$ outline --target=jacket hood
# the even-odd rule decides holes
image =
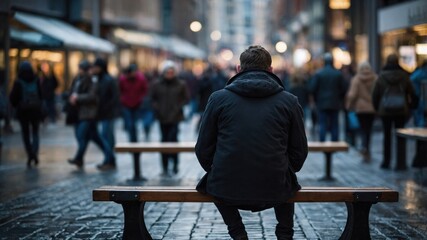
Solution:
[[[35,75],[32,67],[29,61],[24,61],[20,63],[18,70],[18,78],[22,79],[23,80],[28,82],[32,81],[35,77]]]
[[[402,79],[406,77],[406,72],[403,70],[398,69],[394,70],[386,70],[382,72],[383,77],[388,84],[392,85],[399,84],[402,80]]]
[[[283,82],[275,75],[267,71],[259,70],[252,70],[238,73],[227,82],[225,89],[233,92],[241,96],[258,98],[267,97],[275,94],[284,90]]]

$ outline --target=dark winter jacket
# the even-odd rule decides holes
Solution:
[[[98,120],[104,120],[113,119],[119,116],[120,110],[120,96],[119,89],[117,81],[113,78],[107,73],[103,73],[98,76],[97,85],[98,101],[99,99],[98,108]]]
[[[196,155],[202,167],[208,172],[207,185],[207,192],[217,198],[229,203],[249,205],[272,204],[283,202],[293,196],[296,191],[300,189],[295,173],[300,170],[307,156],[307,141],[304,128],[302,109],[294,95],[284,91],[282,82],[276,75],[265,71],[246,71],[238,74],[228,81],[225,89],[214,92],[210,98],[202,120],[200,131],[196,146]]]
[[[316,73],[313,77],[310,84],[310,90],[314,97],[315,102],[317,110],[339,110],[343,107],[344,99],[346,92],[347,87],[343,76],[341,72],[333,68],[333,65],[328,64]]]
[[[156,117],[160,123],[165,124],[171,124],[180,122],[184,119],[183,108],[185,104],[189,101],[189,93],[185,82],[177,78],[166,80],[161,78],[156,82],[152,84],[150,95],[151,99],[151,103]]]
[[[23,86],[22,82],[31,83],[36,82],[38,91],[38,96],[41,103],[42,97],[41,89],[39,81],[32,68],[30,62],[25,61],[20,64],[18,71],[18,77],[15,81],[11,92],[9,97],[11,105],[16,109],[16,117],[21,120],[26,119],[37,119],[41,120],[43,116],[42,111],[41,104],[39,109],[31,112],[23,111],[20,107],[21,102],[23,99]]]
[[[375,109],[380,116],[408,116],[411,105],[416,105],[418,101],[414,91],[414,89],[409,78],[409,74],[405,71],[398,65],[387,65],[380,73],[373,90],[372,97],[373,104]],[[407,97],[407,101],[408,107],[405,112],[386,112],[380,108],[380,103],[383,96],[386,90],[393,86],[397,87],[401,87],[404,93]]]
[[[79,82],[73,82],[73,89],[75,86],[74,84],[78,84],[77,89],[77,102],[78,120],[92,120],[97,118],[98,107],[97,84],[97,79],[89,76],[80,77],[77,81]]]

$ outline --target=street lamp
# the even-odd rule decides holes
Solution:
[[[199,32],[202,28],[202,24],[198,21],[193,21],[192,23],[191,21],[190,27],[191,31],[195,32]]]
[[[211,31],[210,38],[214,41],[219,41],[221,39],[222,35],[220,31],[216,30],[212,32]]]
[[[280,41],[276,43],[275,48],[277,52],[282,53],[286,52],[287,48],[287,44],[285,42],[281,41]]]

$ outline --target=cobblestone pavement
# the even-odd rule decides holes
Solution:
[[[121,239],[123,223],[123,214],[120,205],[113,203],[92,202],[90,190],[103,185],[179,185],[194,186],[203,173],[193,153],[184,153],[180,155],[180,171],[178,175],[170,178],[160,178],[161,168],[159,154],[151,153],[142,155],[142,171],[148,181],[142,183],[129,181],[133,173],[132,163],[130,154],[118,154],[118,170],[110,172],[98,172],[94,166],[101,162],[102,156],[97,148],[91,145],[87,154],[85,167],[82,172],[66,163],[66,159],[72,156],[76,148],[76,145],[71,128],[60,125],[42,128],[40,164],[37,168],[27,169],[25,157],[18,132],[5,136],[5,143],[2,161],[0,165],[0,239]],[[370,214],[371,232],[373,239],[427,239],[427,176],[412,169],[404,172],[397,172],[390,170],[380,170],[382,133],[376,133],[373,142],[373,161],[369,164],[363,164],[357,151],[353,148],[347,153],[338,153],[334,155],[332,174],[337,179],[333,182],[318,181],[324,174],[324,156],[319,153],[310,153],[302,171],[298,175],[301,186],[384,186],[399,190],[400,198],[399,203],[379,203],[373,206]],[[150,231],[155,239],[229,239],[226,228],[212,203],[149,203],[146,207],[146,221]],[[338,239],[345,225],[346,219],[345,203],[296,203],[295,216],[295,239]],[[275,239],[274,228],[276,222],[273,210],[267,210],[260,213],[242,212],[243,217],[250,239]],[[195,140],[194,123],[181,124],[181,140]],[[127,141],[119,123],[116,125],[117,141]],[[408,141],[408,164],[412,158],[414,142]],[[159,140],[158,128],[155,124],[151,141]]]

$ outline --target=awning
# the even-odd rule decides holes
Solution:
[[[195,46],[189,42],[175,36],[171,36],[169,37],[165,37],[165,41],[167,42],[167,49],[176,55],[180,57],[186,58],[203,59],[204,59],[206,55],[203,50]]]
[[[63,46],[71,49],[75,49],[101,52],[112,53],[116,47],[113,44],[106,40],[99,38],[95,37],[76,28],[69,24],[62,21],[56,19],[29,14],[28,13],[16,12],[14,18],[18,21],[37,31],[42,34],[46,35],[61,42]]]
[[[119,43],[123,43],[136,46],[140,46],[150,48],[157,49],[161,49],[166,47],[166,46],[162,37],[154,33],[143,32],[141,31],[129,30],[121,28],[116,28],[118,29],[113,30],[113,36],[115,40]]]
[[[53,47],[53,48],[62,46],[62,43],[58,40],[50,37],[41,33],[33,31],[24,31],[16,29],[12,27],[10,29],[10,38],[19,44],[27,45],[30,46],[49,47]]]
[[[160,49],[168,51],[173,54],[179,57],[186,58],[201,59],[205,58],[205,53],[199,48],[198,48],[189,42],[175,36],[166,36],[153,33],[134,30],[130,30],[121,28],[116,28],[113,32],[113,37],[117,43],[128,44],[134,46],[138,46],[150,48],[155,49]]]

